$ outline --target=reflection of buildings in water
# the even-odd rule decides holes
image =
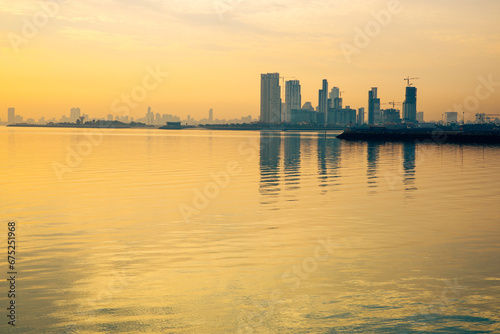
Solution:
[[[341,157],[341,149],[342,141],[336,138],[331,138],[319,137],[317,142],[318,166],[318,179],[321,187],[325,187],[333,185],[339,185],[339,172]]]
[[[415,183],[415,172],[416,162],[415,164],[416,156],[416,144],[413,142],[405,142],[403,145],[403,173],[404,177],[403,182],[407,190],[416,190]]]
[[[378,178],[377,173],[377,165],[379,157],[380,145],[381,144],[373,142],[367,141],[367,169],[368,187],[376,187],[376,179]]]
[[[285,136],[283,140],[284,142],[284,182],[287,190],[296,190],[300,188],[300,166],[301,152],[300,154],[301,139],[300,134],[291,134]]]
[[[275,133],[261,132],[260,139],[260,177],[261,175],[260,184],[260,193],[264,195],[275,196],[279,195],[280,174],[279,170],[281,147],[281,133]]]

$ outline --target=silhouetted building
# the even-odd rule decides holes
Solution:
[[[70,122],[75,122],[81,117],[81,113],[80,108],[72,108],[70,111]]]
[[[458,113],[456,112],[445,112],[445,123],[451,124],[455,124],[458,123]]]
[[[319,123],[323,124],[327,124],[328,122],[327,116],[328,114],[328,103],[327,105],[328,97],[328,81],[324,78],[322,85],[322,89],[319,90],[319,96],[318,111],[324,118],[322,122]]]
[[[380,100],[377,95],[378,95],[378,90],[375,86],[369,91],[368,112],[368,124],[371,125],[377,124],[381,122],[380,115]]]
[[[409,86],[407,87],[406,88],[406,96],[405,101],[403,104],[403,120],[406,122],[416,122],[417,106],[417,102],[416,97],[417,91],[416,87]]]
[[[286,82],[285,87],[285,104],[284,111],[282,119],[283,122],[290,123],[292,118],[291,113],[292,110],[297,110],[301,108],[301,88],[299,80],[291,80]]]
[[[304,110],[314,111],[314,107],[313,107],[311,102],[305,102],[303,106],[302,107],[303,111]]]
[[[8,124],[14,124],[16,121],[15,108],[9,108],[8,111]]]
[[[424,123],[424,112],[417,112],[417,122],[422,123]]]
[[[279,73],[269,73],[267,74],[261,74],[261,100],[260,121],[266,123],[281,123],[281,95],[279,81]]]
[[[357,124],[359,125],[363,125],[365,123],[364,118],[365,120],[365,108],[359,108],[358,111],[357,120]]]
[[[153,125],[154,123],[154,114],[151,109],[151,107],[148,107],[148,110],[146,116],[146,124],[149,125]]]
[[[340,89],[337,87],[333,87],[329,95],[329,99],[331,102],[329,105],[329,107],[334,108],[341,108],[341,106],[335,105],[335,101],[340,98]]]
[[[213,122],[213,109],[211,109],[209,110],[209,114],[208,118],[209,122]]]
[[[317,121],[316,116],[317,118],[317,114],[314,110],[304,109],[292,109],[291,112],[291,118],[290,123],[295,124],[305,123],[309,124],[316,123]]]
[[[381,111],[382,113],[382,123],[401,123],[400,111],[396,109],[392,108],[390,109],[386,109]]]

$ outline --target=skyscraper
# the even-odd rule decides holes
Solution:
[[[284,112],[282,117],[282,121],[289,123],[291,122],[291,110],[296,110],[301,109],[301,88],[299,80],[291,80],[286,82],[285,87],[285,103]]]
[[[279,83],[279,73],[269,73],[267,74],[261,74],[261,100],[260,121],[264,123],[281,123],[281,89]]]
[[[319,92],[319,96],[318,111],[324,118],[324,124],[328,124],[328,112],[327,114],[328,108],[328,103],[327,105],[328,97],[328,80],[324,79],[322,84],[322,88]]]
[[[417,112],[416,97],[417,91],[416,87],[415,87],[410,86],[406,87],[406,96],[405,100],[403,104],[403,118],[404,122],[416,122],[417,118],[416,119]]]
[[[364,124],[365,112],[365,108],[359,108],[358,111],[357,119],[357,123],[358,125],[362,125]]]
[[[209,114],[208,118],[209,122],[213,122],[213,109],[211,109],[209,110]]]
[[[9,108],[8,111],[8,124],[12,124],[16,122],[15,112],[15,108]]]
[[[369,92],[368,113],[368,123],[369,125],[373,125],[379,123],[380,123],[380,99],[376,96],[378,95],[378,91],[377,87],[372,87],[372,88]]]
[[[336,99],[340,98],[340,89],[337,87],[333,87],[330,92],[329,95],[329,100],[331,100],[331,105],[329,105],[329,107],[336,108],[335,103]]]
[[[154,121],[154,114],[151,109],[151,107],[148,107],[148,111],[146,117],[146,121],[147,125],[153,125]]]

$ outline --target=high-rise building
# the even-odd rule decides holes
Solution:
[[[71,108],[70,113],[70,122],[75,122],[80,118],[80,114],[81,114],[80,108]]]
[[[267,74],[261,74],[261,98],[260,121],[264,123],[281,123],[281,88],[279,82],[279,73],[269,73]]]
[[[364,120],[365,118],[365,108],[360,108],[358,110],[357,119],[357,123],[358,125],[362,125],[366,122]]]
[[[328,97],[331,102],[331,103],[329,106],[329,107],[336,108],[335,103],[336,100],[334,99],[339,99],[340,97],[340,89],[337,87],[333,87],[330,92]]]
[[[368,113],[368,123],[369,125],[373,125],[381,122],[380,111],[380,100],[378,97],[378,88],[376,87],[372,87],[372,88],[369,92]]]
[[[424,112],[417,112],[417,122],[422,123],[424,123]]]
[[[417,102],[416,97],[417,91],[416,87],[411,86],[407,86],[409,87],[406,87],[406,96],[405,100],[403,104],[403,118],[404,122],[416,122],[417,120],[416,116],[417,114]]]
[[[9,108],[8,111],[8,124],[12,124],[15,123],[16,119],[15,110],[15,108]]]
[[[151,109],[151,107],[148,107],[148,111],[146,117],[146,124],[149,125],[153,125],[154,123],[154,114]]]
[[[319,96],[318,101],[319,99],[318,106],[318,113],[324,117],[324,124],[328,124],[328,103],[327,105],[328,97],[328,82],[325,78],[322,83],[322,89],[319,90]]]
[[[209,112],[208,120],[211,122],[213,122],[213,109],[210,109]]]
[[[291,110],[296,110],[301,109],[301,88],[299,80],[289,80],[291,81],[286,81],[285,86],[285,104],[284,111],[282,117],[282,121],[287,123],[291,123]]]

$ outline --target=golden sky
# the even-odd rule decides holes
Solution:
[[[302,102],[309,101],[316,107],[322,79],[329,79],[330,86],[338,86],[343,92],[344,104],[356,108],[367,106],[369,88],[377,85],[382,102],[403,101],[406,75],[420,77],[414,82],[418,89],[418,110],[426,112],[426,120],[440,120],[442,113],[465,103],[471,119],[476,112],[500,113],[500,2],[496,0],[445,0],[439,1],[387,0],[265,0],[71,0],[15,1],[0,0],[0,82],[1,88],[0,119],[7,120],[7,108],[12,107],[25,118],[59,117],[75,106],[95,118],[117,113],[123,95],[141,92],[146,77],[148,88],[145,95],[126,108],[132,117],[142,117],[150,105],[155,112],[205,118],[210,108],[214,109],[216,118],[232,118],[259,115],[260,73],[278,72],[286,77],[300,79],[302,86]],[[158,84],[148,78],[148,68],[168,73]],[[494,83],[485,87],[478,77]],[[368,31],[369,35],[361,39],[359,31]],[[357,52],[346,57],[345,48]],[[377,20],[374,13],[386,13]]]

